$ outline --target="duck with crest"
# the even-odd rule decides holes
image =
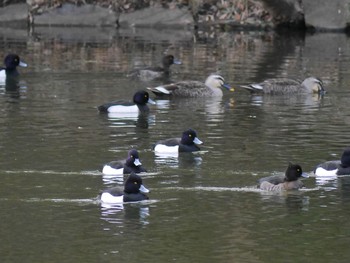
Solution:
[[[143,81],[150,81],[155,79],[168,78],[170,75],[170,66],[174,64],[176,65],[180,65],[182,61],[177,60],[173,55],[164,55],[162,59],[162,66],[156,67],[149,67],[142,69],[137,69],[128,74],[129,77],[136,77]]]
[[[100,193],[99,197],[101,202],[107,204],[119,204],[127,202],[136,202],[150,199],[146,195],[150,191],[143,185],[141,177],[134,173],[131,173],[128,177],[124,184],[124,188],[118,187],[113,187],[105,190]]]
[[[304,185],[301,181],[300,177],[309,178],[308,174],[304,173],[300,165],[296,164],[289,163],[289,164],[284,175],[275,175],[259,179],[258,189],[259,188],[268,191],[274,191],[293,190],[297,190],[305,186]]]

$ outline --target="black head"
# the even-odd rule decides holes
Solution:
[[[196,131],[193,130],[193,129],[189,129],[185,131],[184,131],[182,135],[181,142],[181,143],[186,145],[201,144],[202,142],[198,139]]]
[[[149,97],[149,93],[146,91],[140,90],[142,91],[138,91],[134,94],[133,98],[133,102],[136,104],[144,105],[149,102],[150,98]]]
[[[128,153],[128,157],[126,161],[126,164],[129,166],[137,166],[141,165],[140,161],[139,160],[139,155],[137,150],[135,149],[131,149]]]
[[[342,156],[341,157],[341,165],[344,169],[346,167],[350,167],[350,147],[347,147],[343,152]]]
[[[307,178],[308,176],[305,172],[304,174],[300,165],[296,164],[289,163],[289,165],[285,173],[285,181],[289,182],[298,180],[300,177],[304,177]]]
[[[10,54],[5,57],[4,62],[6,69],[10,70],[14,70],[18,66],[26,67],[27,65],[21,61],[18,55],[14,54]]]
[[[181,64],[181,62],[175,59],[173,55],[168,55],[164,56],[162,61],[164,68],[166,68],[173,64]]]
[[[142,185],[142,181],[141,177],[134,173],[134,172],[130,174],[125,183],[124,190],[125,193],[130,194],[136,194],[142,192],[146,193],[150,191]]]
[[[131,149],[128,153],[128,158],[137,159],[139,158],[139,155],[137,150],[135,149]]]

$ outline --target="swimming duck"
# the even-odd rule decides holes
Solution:
[[[308,94],[316,93],[321,95],[325,93],[323,83],[320,79],[313,77],[308,77],[302,82],[297,80],[284,78],[276,79],[268,79],[260,83],[246,85],[242,87],[248,90],[252,93],[275,94],[275,95],[284,94],[289,94],[310,93]]]
[[[140,161],[138,152],[136,149],[132,149],[128,152],[128,156],[126,160],[120,161],[112,161],[108,163],[103,166],[102,173],[106,175],[118,175],[129,174],[133,172],[136,173],[146,172],[146,169],[142,167],[142,163]]]
[[[197,133],[193,129],[189,129],[185,131],[184,131],[181,138],[172,138],[159,141],[154,145],[154,149],[155,153],[158,153],[163,154],[161,153],[169,154],[181,152],[191,152],[198,151],[201,149],[195,144],[202,144],[203,142],[197,137]]]
[[[301,177],[308,178],[308,174],[304,173],[300,165],[290,163],[287,168],[284,176],[278,176],[280,175],[266,177],[259,179],[259,183],[258,187],[263,190],[270,191],[296,190],[300,189],[304,186],[302,182],[298,179]]]
[[[141,201],[149,199],[146,193],[149,193],[149,190],[142,184],[142,180],[140,176],[136,175],[135,173],[131,173],[125,182],[124,189],[122,189],[119,187],[115,187],[104,190],[100,195],[100,199],[102,203],[115,204],[126,202],[134,202]]]
[[[162,60],[162,67],[150,67],[143,69],[139,69],[134,71],[129,74],[129,76],[133,77],[137,77],[141,79],[141,80],[148,81],[155,79],[164,77],[168,77],[170,74],[170,66],[174,64],[178,65],[182,64],[181,61],[177,60],[173,55],[165,55]]]
[[[20,60],[19,56],[15,54],[9,54],[5,57],[4,62],[5,68],[1,67],[0,70],[0,84],[5,84],[7,76],[8,77],[17,77],[19,74],[17,70],[17,66],[23,67],[27,67],[27,64]]]
[[[319,164],[318,164],[314,170],[316,177],[335,177],[339,175],[350,175],[350,147],[347,147],[343,152],[340,160],[335,160],[329,161]]]
[[[149,93],[146,91],[141,90],[136,92],[133,97],[133,103],[131,102],[119,101],[115,101],[98,106],[98,110],[101,112],[114,113],[147,113],[149,112],[149,108],[146,103],[155,104],[156,104],[153,100],[149,98]]]
[[[223,96],[223,92],[222,92],[221,88],[225,88],[231,91],[235,90],[227,84],[222,76],[213,74],[207,77],[205,83],[198,81],[183,81],[175,83],[160,86],[152,88],[147,89],[151,91],[158,96],[166,96],[187,97],[219,97]]]

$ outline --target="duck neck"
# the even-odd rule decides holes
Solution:
[[[143,113],[148,113],[149,111],[149,106],[148,108],[147,104],[137,104],[137,106],[140,112]]]

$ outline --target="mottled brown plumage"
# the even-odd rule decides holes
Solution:
[[[164,96],[185,97],[214,97],[223,96],[223,93],[221,89],[223,87],[229,90],[233,91],[233,88],[226,84],[223,77],[219,75],[211,75],[206,79],[205,83],[198,81],[182,81],[175,83],[170,84],[156,87],[152,88],[147,88],[151,91],[158,96]]]

